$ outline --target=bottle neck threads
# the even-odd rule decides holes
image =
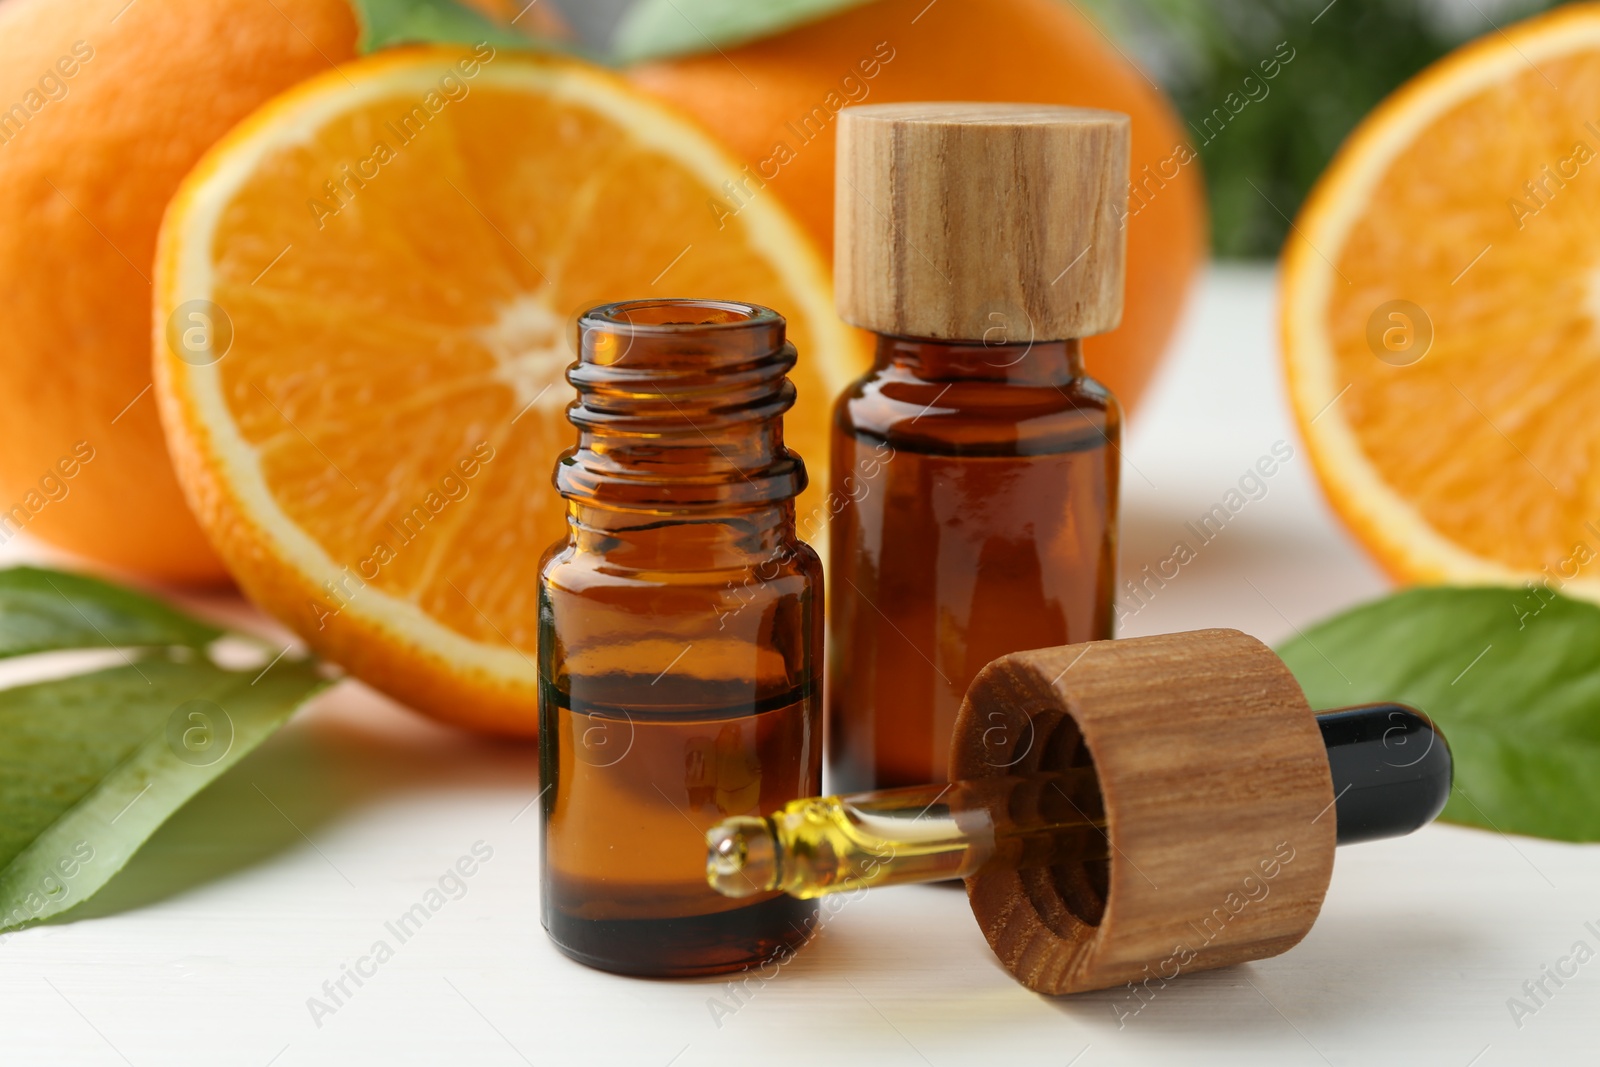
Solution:
[[[563,454],[555,475],[556,487],[572,505],[661,514],[751,510],[792,500],[808,483],[803,463],[783,444],[782,415],[795,403],[795,389],[786,376],[798,358],[794,346],[786,341],[784,317],[766,308],[742,303],[692,300],[658,300],[611,304],[591,310],[579,322],[580,358],[566,374],[579,395],[566,414],[579,432],[579,445]]]

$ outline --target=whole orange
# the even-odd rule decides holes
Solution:
[[[0,383],[0,539],[21,531],[113,566],[159,580],[221,581],[227,574],[184,503],[171,468],[151,394],[152,255],[164,207],[186,172],[217,139],[264,101],[300,80],[354,55],[357,29],[347,0],[9,0],[0,6],[0,289],[7,297],[0,332],[5,368]]]
[[[151,396],[151,263],[161,215],[180,181],[211,144],[265,101],[306,78],[356,56],[357,26],[348,0],[7,0],[0,4],[0,292],[6,296],[0,327],[0,544],[24,532],[117,568],[162,581],[221,582],[227,573],[191,516],[175,481]],[[559,34],[561,26],[546,2],[517,25]],[[507,22],[517,11],[510,0],[468,0],[474,6]]]
[[[1168,341],[1206,247],[1207,232],[1202,179],[1179,120],[1159,90],[1120,54],[1103,34],[1064,0],[879,0],[741,47],[639,65],[630,72],[635,82],[692,114],[750,164],[749,178],[737,177],[725,205],[769,191],[781,198],[825,249],[832,249],[835,113],[849,103],[960,100],[1067,104],[1124,111],[1133,117],[1133,195],[1130,206],[1126,312],[1120,329],[1086,343],[1088,368],[1131,408],[1143,391]]]

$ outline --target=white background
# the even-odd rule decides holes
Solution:
[[[1595,1061],[1600,961],[1592,961],[1518,1028],[1506,1002],[1581,939],[1600,950],[1600,850],[1438,825],[1406,839],[1341,850],[1323,916],[1301,946],[1275,960],[1179,979],[1119,1027],[1116,1006],[1134,1007],[1125,990],[1050,1001],[1017,987],[992,959],[959,891],[931,886],[884,890],[846,903],[805,951],[736,1006],[722,982],[640,982],[589,971],[557,954],[538,925],[536,767],[531,748],[491,744],[436,727],[349,682],[320,701],[178,814],[95,900],[60,922],[0,938],[0,1064],[171,1065],[447,1064],[814,1065],[830,1060],[878,1065],[1203,1063],[1477,1065]],[[1274,643],[1335,610],[1383,592],[1386,584],[1327,514],[1288,420],[1275,355],[1272,277],[1263,270],[1219,269],[1209,276],[1167,370],[1131,428],[1125,473],[1124,573],[1168,556],[1173,541],[1281,439],[1297,454],[1200,556],[1123,627],[1124,636],[1206,626],[1236,626]],[[314,1023],[306,1001],[387,933],[385,928],[479,840],[494,853],[452,901],[332,1015]],[[214,602],[205,607],[250,620],[240,605]],[[0,560],[42,555],[13,545]]]

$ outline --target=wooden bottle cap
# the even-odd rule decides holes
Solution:
[[[1005,967],[1025,986],[1048,995],[1135,984],[1132,1012],[1176,975],[1277,955],[1303,939],[1319,912],[1331,876],[1336,834],[1330,766],[1315,717],[1292,673],[1268,647],[1236,630],[1210,630],[1148,638],[1099,642],[1014,654],[986,666],[971,686],[956,723],[951,760],[952,780],[1048,772],[1092,764],[1100,784],[1110,845],[1109,859],[1047,869],[984,869],[967,880],[969,902],[987,940]]]
[[[1012,343],[1084,337],[1115,329],[1122,317],[1130,134],[1129,116],[1109,111],[1029,104],[917,103],[856,106],[840,112],[837,156],[835,272],[838,311],[845,320],[870,330],[903,337]]]

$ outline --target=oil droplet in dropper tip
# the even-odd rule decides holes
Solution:
[[[777,874],[775,844],[765,820],[752,817],[738,817],[726,820],[707,832],[707,880],[718,892],[730,897],[747,897],[769,892],[776,888]]]

